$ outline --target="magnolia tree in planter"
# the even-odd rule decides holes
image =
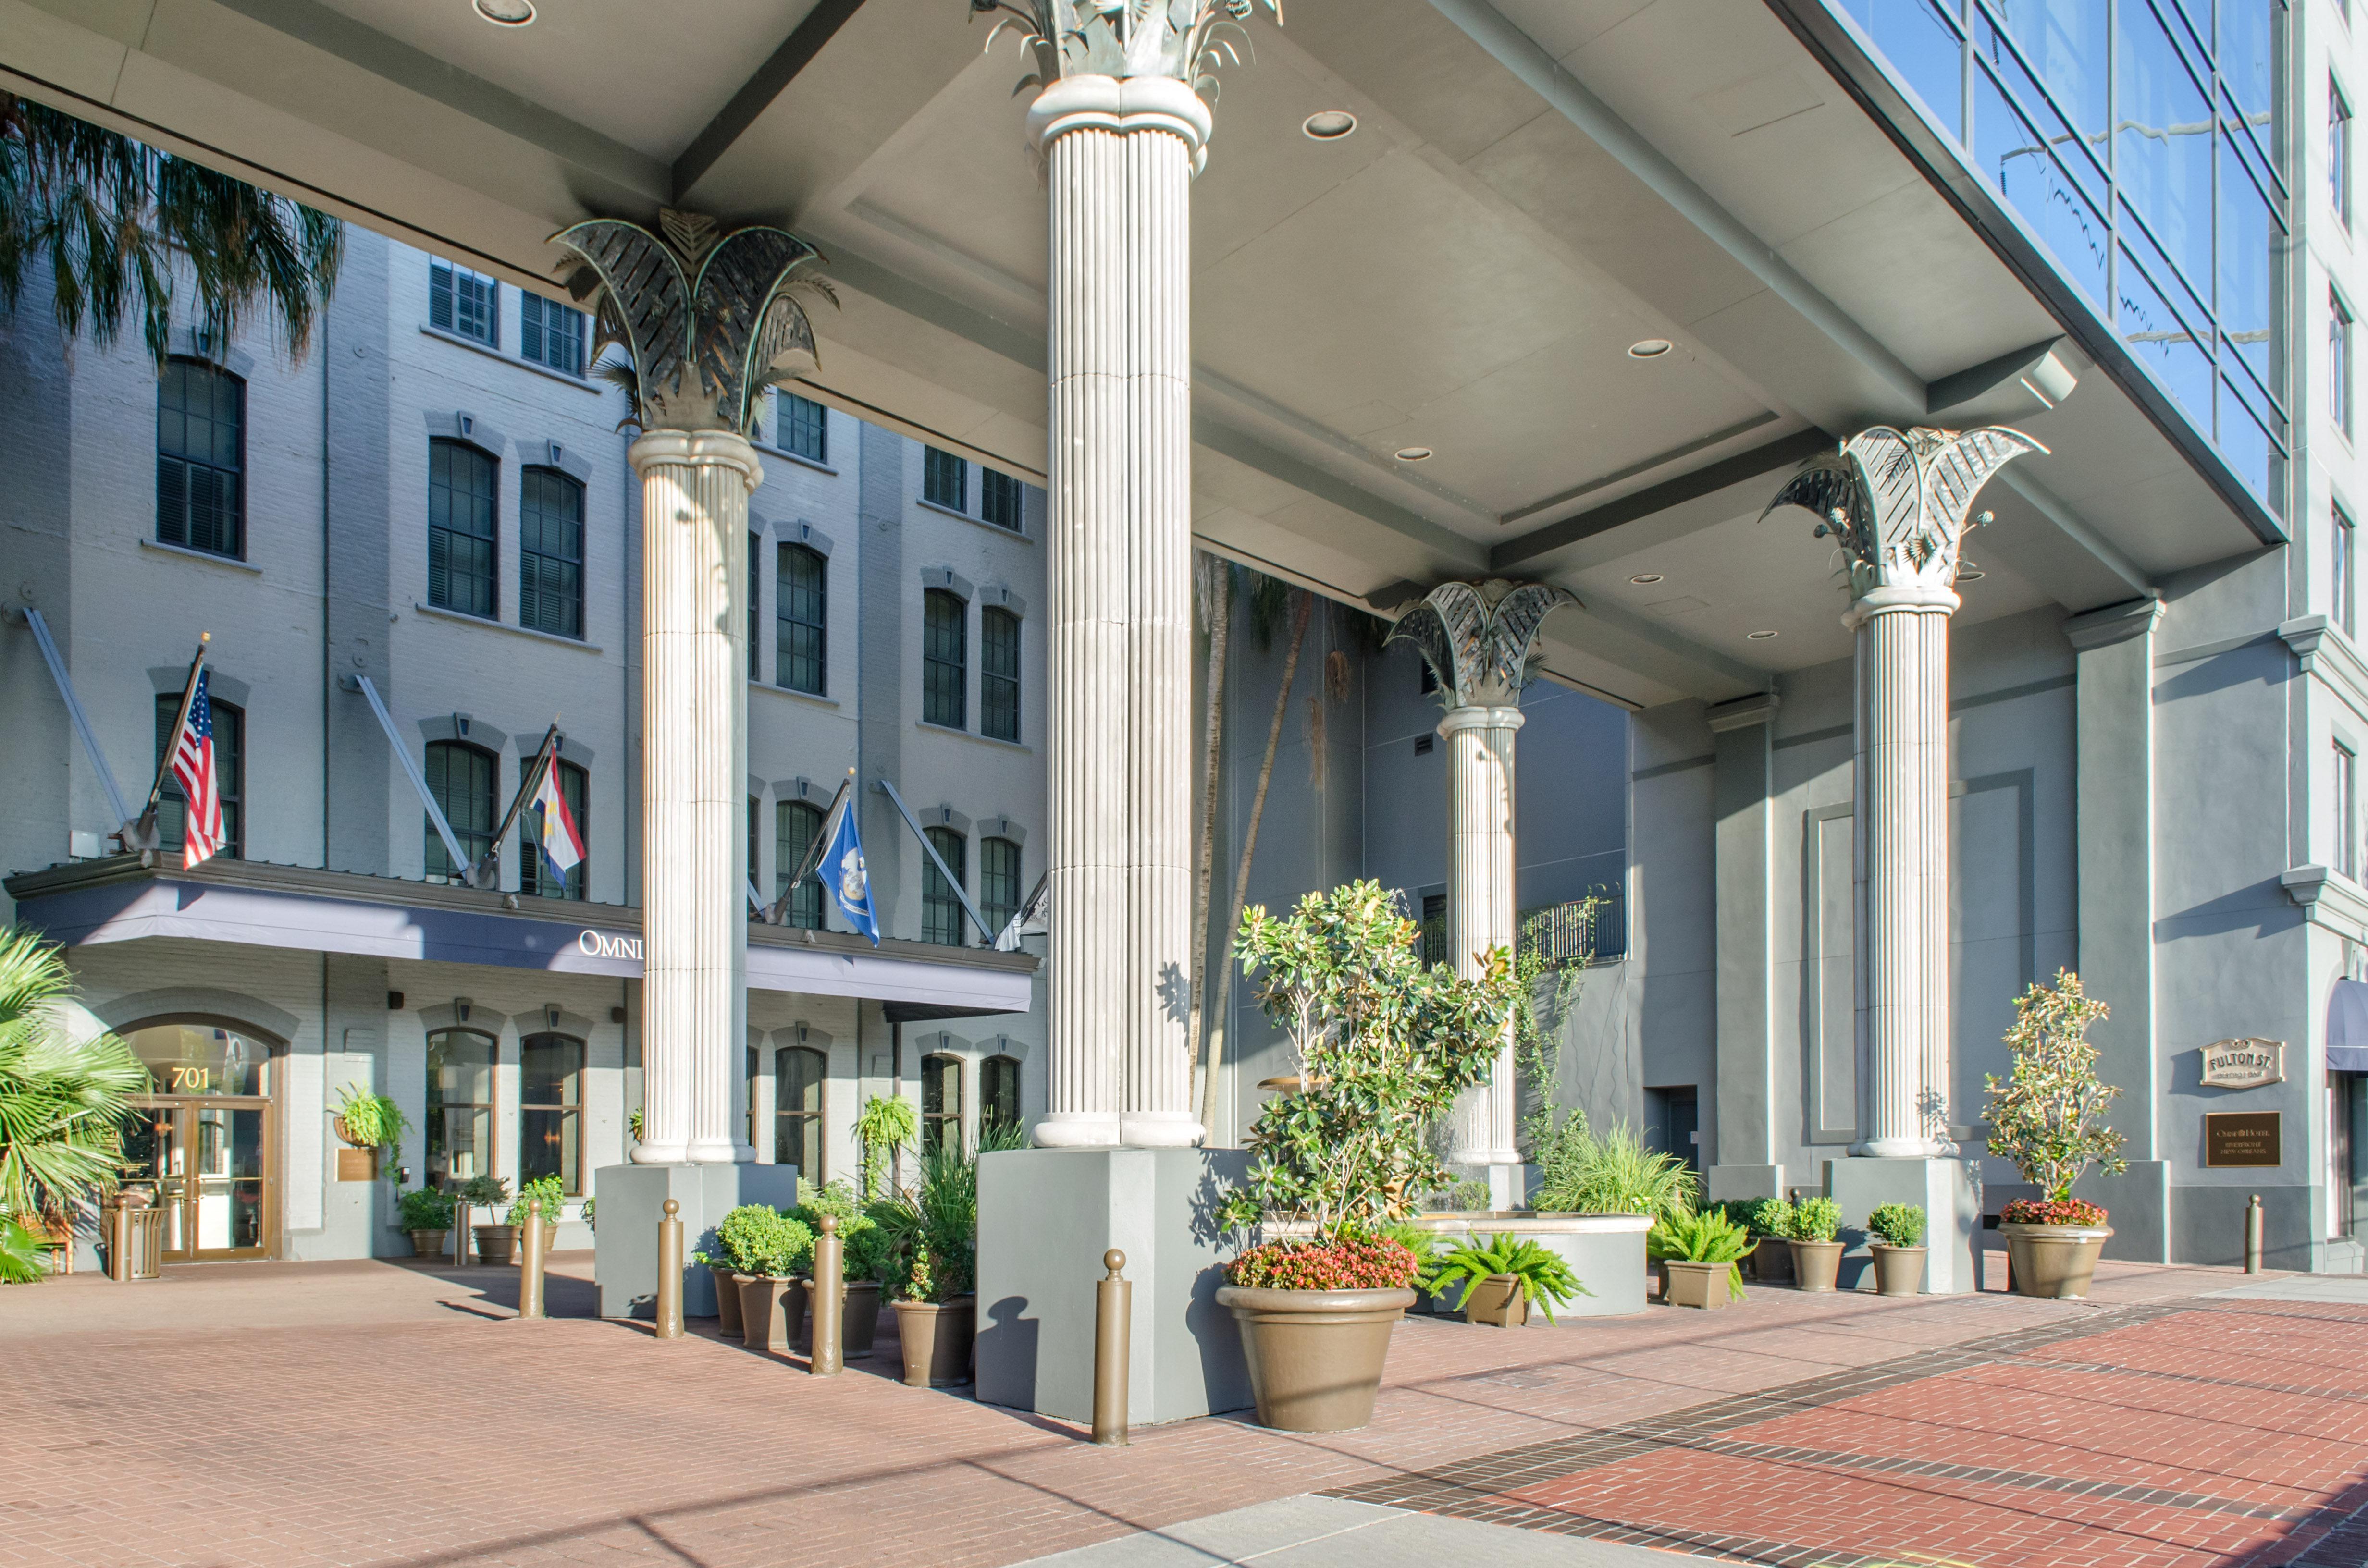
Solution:
[[[2103,1244],[2112,1233],[2104,1207],[2071,1197],[2074,1185],[2090,1165],[2115,1176],[2126,1170],[2122,1136],[2104,1123],[2104,1111],[2122,1091],[2097,1079],[2098,1051],[2084,1037],[2088,1025],[2109,1015],[2107,1006],[2086,995],[2077,974],[2061,970],[2052,986],[2034,984],[2016,1000],[2017,1022],[2004,1038],[2013,1061],[2008,1080],[1987,1076],[1989,1153],[2009,1159],[2042,1196],[2008,1203],[2001,1218],[2016,1290],[2025,1295],[2085,1299]]]
[[[1255,906],[1245,913],[1234,949],[1267,1017],[1288,1034],[1298,1060],[1297,1088],[1269,1100],[1248,1135],[1256,1159],[1243,1185],[1226,1197],[1219,1217],[1236,1234],[1281,1221],[1292,1233],[1241,1253],[1217,1299],[1234,1313],[1242,1334],[1260,1424],[1292,1431],[1347,1430],[1369,1422],[1394,1324],[1416,1300],[1417,1256],[1384,1230],[1409,1211],[1412,1195],[1447,1186],[1448,1173],[1425,1133],[1462,1091],[1486,1079],[1515,996],[1509,953],[1497,949],[1475,980],[1419,960],[1417,926],[1378,882],[1360,881],[1326,893],[1308,893],[1285,919]]]

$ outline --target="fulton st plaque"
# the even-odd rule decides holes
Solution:
[[[2284,1082],[2284,1042],[2263,1039],[2247,1038],[2220,1040],[2203,1048],[2201,1081],[2203,1086],[2231,1089],[2248,1089]]]
[[[2204,1118],[2206,1167],[2275,1167],[2282,1164],[2281,1118],[2278,1112],[2207,1113]]]

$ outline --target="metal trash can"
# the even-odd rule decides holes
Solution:
[[[106,1242],[106,1271],[109,1278],[120,1282],[160,1278],[165,1210],[152,1204],[147,1193],[133,1192],[119,1194],[107,1211]]]

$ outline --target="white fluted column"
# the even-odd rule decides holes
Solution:
[[[748,498],[763,476],[749,442],[729,432],[659,430],[635,440],[629,456],[643,485],[643,883],[644,912],[643,1139],[632,1153],[638,1164],[725,1163],[753,1159],[736,1110],[746,1033],[746,615],[738,597],[745,589]]]
[[[1950,617],[1960,602],[1954,592],[1927,584],[1876,587],[1860,599],[1844,619],[1858,632],[1860,837],[1864,855],[1867,999],[1870,1043],[1866,1135],[1852,1153],[1880,1158],[1944,1157],[1957,1152],[1948,1138],[1951,1028],[1949,968],[1948,680]]]
[[[1187,1050],[1190,890],[1190,185],[1211,128],[1208,108],[1183,84],[1163,77],[1073,76],[1047,86],[1029,111],[1030,131],[1048,160],[1051,195],[1049,317],[1050,685],[1050,1113],[1034,1136],[1046,1146],[1182,1147],[1198,1142]]]
[[[1515,737],[1524,720],[1518,707],[1467,706],[1450,709],[1437,728],[1448,745],[1451,819],[1448,926],[1452,960],[1459,976],[1479,976],[1486,952],[1515,944]],[[1512,1019],[1508,1016],[1490,1080],[1459,1096],[1451,1125],[1450,1163],[1465,1166],[1517,1166],[1521,1159],[1517,1148],[1517,1079]]]

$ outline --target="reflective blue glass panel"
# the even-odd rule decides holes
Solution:
[[[1937,7],[1929,0],[1844,0],[1849,10],[1935,118],[1953,137],[1963,140],[1963,46],[1959,34],[1942,14],[1956,15],[1954,6]]]
[[[2002,0],[1995,8],[2028,64],[2093,148],[2102,156],[2108,119],[2109,0]]]
[[[2240,477],[2265,497],[2277,494],[2275,466],[2281,451],[2229,382],[2224,381],[2220,389],[2219,426],[2215,442]]]
[[[2108,232],[2103,219],[2053,159],[2036,133],[2012,109],[1987,71],[1975,71],[1975,154],[1979,168],[1994,181],[2040,240],[2053,252],[2066,277],[2100,301],[2107,300]]]
[[[2275,251],[2283,233],[2273,218],[2271,206],[2235,146],[2223,143],[2220,200],[2217,308],[2224,336],[2265,382],[2272,376],[2271,350],[2277,260]]]
[[[2193,326],[2171,310],[2163,292],[2152,284],[2130,252],[2124,249],[2116,279],[2116,329],[2132,352],[2180,402],[2202,429],[2209,420],[2213,395],[2213,370],[2209,354]]]
[[[2263,126],[2271,108],[2274,71],[2273,48],[2274,0],[2217,0],[2217,62],[2223,83],[2252,118],[2258,113]]]
[[[2119,0],[2117,106],[2114,173],[2123,199],[2135,206],[2185,278],[2208,293],[2212,280],[2213,118],[2209,101],[2148,0]]]

